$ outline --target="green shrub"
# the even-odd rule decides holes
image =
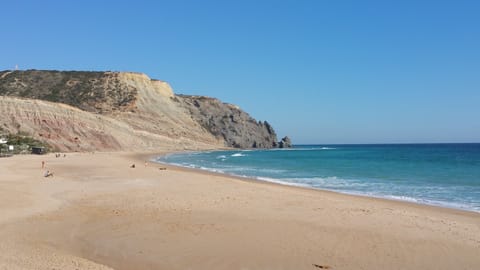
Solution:
[[[6,136],[7,142],[8,140],[7,144],[2,146],[2,152],[4,152],[9,149],[7,145],[13,145],[14,149],[11,153],[15,154],[24,153],[30,153],[32,147],[44,147],[46,152],[50,152],[50,146],[49,146],[43,142],[42,142],[31,137],[27,134],[22,132],[20,132],[16,134],[9,134]]]

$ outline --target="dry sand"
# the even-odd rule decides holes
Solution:
[[[159,170],[163,165],[151,163],[145,168],[142,155],[125,153],[81,153],[59,158],[53,156],[18,156],[0,159],[0,269],[255,269],[480,269],[480,214],[427,206],[263,183],[167,166],[167,170]],[[45,178],[40,165],[44,159],[48,170],[55,172],[53,177]],[[134,162],[137,168],[129,167]]]

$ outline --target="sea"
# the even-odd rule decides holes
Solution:
[[[480,143],[471,143],[467,144],[383,144],[361,145],[297,145],[292,148],[284,149],[253,150],[209,151],[170,154],[156,158],[157,162],[166,163],[190,168],[194,168],[264,181],[309,188],[327,190],[350,194],[384,198],[472,211],[480,213]]]

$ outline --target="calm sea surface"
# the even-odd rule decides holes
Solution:
[[[156,161],[188,167],[201,169],[285,184],[336,191],[345,193],[387,198],[448,207],[480,212],[480,144],[399,144],[397,145],[303,145],[290,149],[227,151],[201,152],[173,154],[158,158]]]

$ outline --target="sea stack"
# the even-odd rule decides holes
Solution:
[[[286,137],[282,138],[280,142],[278,142],[278,147],[281,148],[291,148],[292,146],[292,144],[290,138],[288,136],[284,136]]]

